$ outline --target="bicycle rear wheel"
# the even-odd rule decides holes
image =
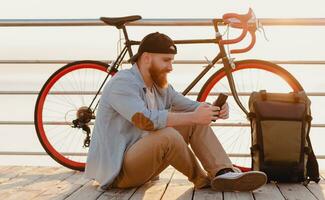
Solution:
[[[87,127],[92,130],[93,124],[91,116],[96,112],[88,109],[100,86],[108,75],[107,68],[107,64],[95,61],[79,61],[68,64],[57,71],[46,81],[39,94],[35,105],[34,120],[36,131],[39,139],[43,147],[50,156],[59,163],[69,168],[82,171],[84,170],[88,148],[84,147],[84,141],[86,137],[85,131],[80,127],[75,127],[73,121],[82,117],[87,120],[81,124],[79,119],[78,123]],[[95,106],[97,101],[95,101],[93,107]]]
[[[283,92],[302,91],[303,89],[297,80],[287,71],[276,64],[260,60],[245,60],[235,62],[236,67],[232,72],[239,97],[242,103],[248,111],[248,101],[250,93],[254,91],[265,90],[269,92]],[[233,98],[228,98],[229,110],[229,119],[225,120],[218,120],[211,125],[216,135],[235,166],[240,168],[243,171],[249,171],[251,166],[250,152],[251,140],[250,125],[245,114],[236,103]],[[203,102],[204,101],[212,103],[216,98],[219,93],[227,93],[231,95],[230,87],[224,70],[220,69],[209,78],[202,88],[196,100]]]

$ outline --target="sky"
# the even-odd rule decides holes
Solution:
[[[140,15],[145,19],[157,18],[161,19],[174,18],[221,18],[224,13],[233,12],[243,14],[251,7],[258,18],[325,18],[324,6],[325,0],[296,1],[292,0],[275,0],[271,1],[259,0],[203,0],[197,1],[173,0],[155,1],[141,0],[131,1],[87,0],[58,0],[54,1],[44,0],[30,0],[26,1],[16,0],[0,0],[0,19],[97,19],[102,16],[113,17],[119,17],[129,15]],[[4,48],[0,48],[0,59],[79,59],[83,58],[96,59],[107,59],[107,55],[111,58],[116,55],[116,41],[119,35],[118,31],[112,27],[14,27],[6,28],[0,26],[0,44]],[[325,26],[319,27],[295,27],[287,29],[274,27],[264,27],[271,42],[266,42],[262,34],[257,33],[257,43],[254,50],[244,55],[269,59],[283,59],[284,54],[286,58],[297,59],[303,56],[307,59],[321,59],[324,51],[324,45],[317,46],[325,33]],[[196,27],[167,29],[163,27],[143,27],[137,28],[129,27],[131,39],[141,40],[146,33],[158,30],[166,33],[174,39],[195,38],[199,37],[208,38],[214,37],[213,27],[204,28]],[[318,48],[317,51],[307,53],[302,51],[288,54],[296,49]],[[211,54],[199,51],[194,55],[201,59]],[[278,53],[270,56],[269,49],[276,49]],[[249,40],[245,40],[247,45]]]
[[[292,18],[299,17],[325,17],[324,6],[325,0],[311,0],[307,1],[297,0],[274,0],[270,1],[262,0],[202,0],[198,1],[188,0],[167,0],[161,1],[137,0],[131,1],[91,0],[58,0],[54,1],[44,0],[30,0],[26,1],[16,0],[0,0],[1,4],[0,13],[0,18],[4,19],[7,18],[97,18],[100,16],[119,16],[137,14],[141,15],[145,18],[208,18],[219,17],[226,12],[246,12],[250,6],[253,8],[258,17],[263,17]]]

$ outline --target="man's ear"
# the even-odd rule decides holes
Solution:
[[[146,52],[145,51],[142,55],[143,58],[143,62],[147,64],[150,64],[151,62],[152,57],[150,53]]]

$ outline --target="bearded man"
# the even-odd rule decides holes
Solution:
[[[218,191],[251,191],[265,184],[267,178],[263,172],[252,171],[243,173],[235,170],[231,161],[210,126],[211,120],[226,119],[230,116],[227,102],[220,108],[207,103],[194,101],[175,91],[173,87],[167,82],[167,74],[173,70],[172,65],[177,49],[173,41],[167,36],[156,31],[144,37],[140,44],[138,51],[130,60],[133,64],[132,69],[120,70],[105,86],[100,100],[86,164],[85,177],[98,180],[101,189],[137,187],[155,178],[167,167],[171,165],[186,176],[193,183],[195,188],[211,187]]]

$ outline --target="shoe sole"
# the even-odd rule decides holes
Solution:
[[[224,179],[226,178],[217,178],[213,179],[211,183],[211,187],[213,190],[220,191],[228,192],[237,191],[252,191],[262,186],[267,182],[267,178],[265,174],[261,172],[260,173],[256,172],[246,172],[239,177],[230,179],[230,178]]]

